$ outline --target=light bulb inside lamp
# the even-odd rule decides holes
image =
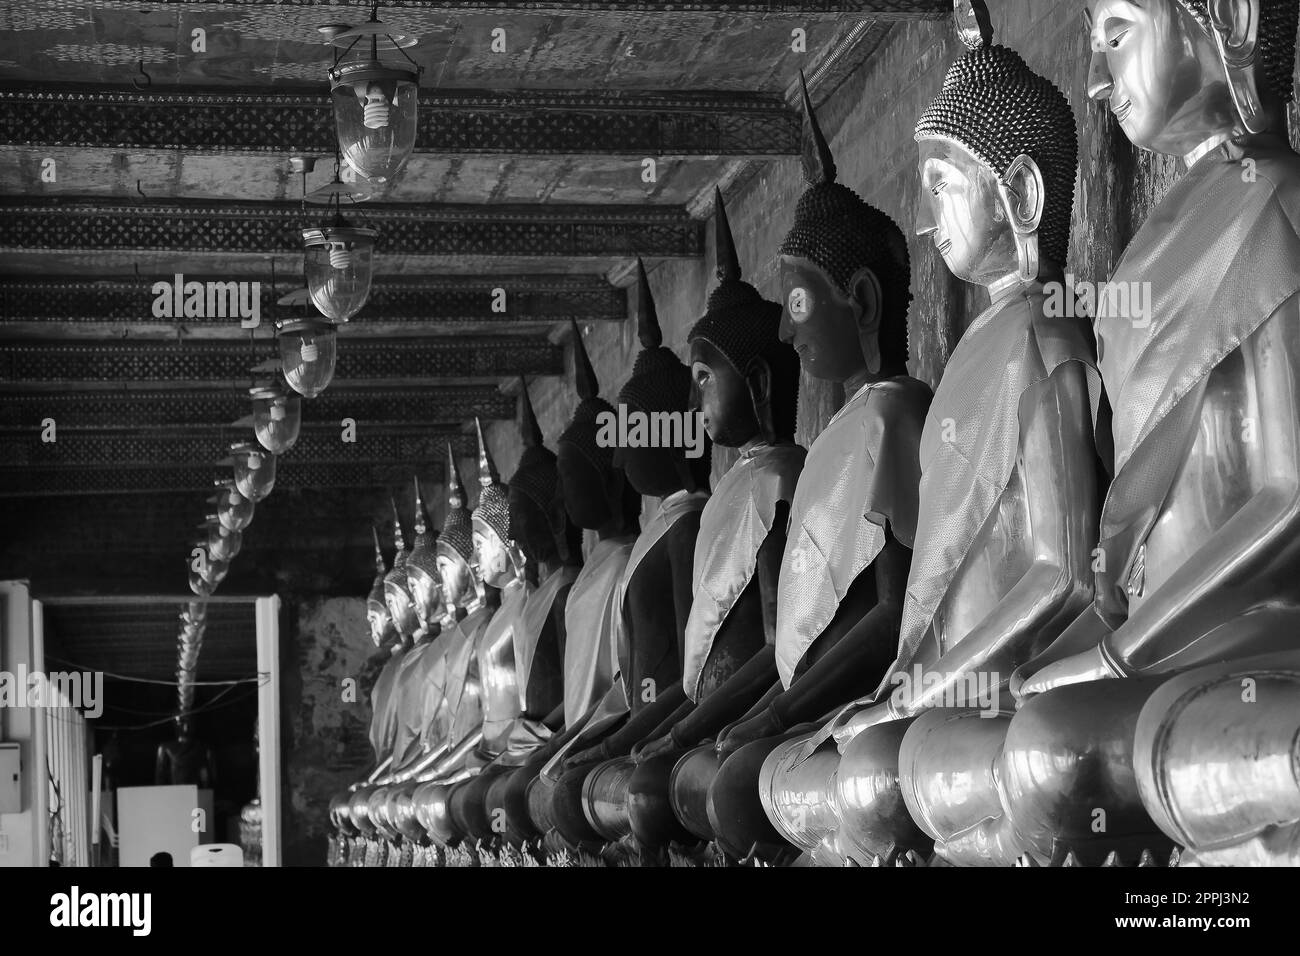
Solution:
[[[313,339],[303,337],[300,353],[303,363],[314,362],[319,358],[319,347]]]
[[[271,421],[277,422],[284,421],[286,414],[285,404],[283,399],[278,399],[271,403],[269,409],[269,417]]]
[[[345,243],[340,242],[328,244],[328,256],[331,267],[340,271],[345,271],[351,267],[353,259],[352,251],[349,245]]]
[[[255,471],[260,469],[263,463],[261,455],[254,453],[249,453],[247,460],[247,465],[250,471]]]
[[[381,129],[388,126],[391,106],[381,87],[378,83],[372,82],[367,85],[365,93],[363,107],[363,125],[369,129]]]
[[[230,505],[237,506],[242,503],[243,500],[241,495],[236,490],[231,489],[228,495],[228,501]]]

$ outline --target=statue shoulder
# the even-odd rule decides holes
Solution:
[[[891,378],[872,390],[872,400],[867,403],[865,413],[883,424],[915,426],[918,432],[924,422],[933,398],[933,392],[927,384],[910,376],[905,375]]]

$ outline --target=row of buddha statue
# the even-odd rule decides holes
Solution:
[[[449,453],[449,511],[435,536],[416,488],[416,537],[385,571],[381,553],[369,609],[373,639],[393,652],[373,691],[375,772],[331,804],[336,860],[444,861],[857,865],[1247,864],[1300,863],[1300,659],[1295,638],[1300,598],[1300,163],[1284,139],[1298,24],[1295,0],[1089,0],[1087,24],[1093,51],[1088,88],[1136,147],[1181,158],[1187,170],[1133,238],[1110,283],[1149,289],[1150,310],[1126,315],[1119,297],[1100,298],[1091,323],[1047,306],[1064,279],[1079,158],[1075,119],[1065,95],[994,38],[984,3],[958,0],[955,17],[965,48],[916,125],[921,189],[917,234],[930,240],[954,276],[988,290],[989,307],[967,321],[936,390],[907,375],[911,264],[899,226],[844,185],[804,89],[807,185],[778,253],[783,302],[768,301],[743,277],[720,193],[713,212],[719,279],[689,337],[689,364],[664,346],[644,267],[638,268],[640,353],[617,402],[644,413],[701,413],[710,441],[739,455],[710,490],[709,459],[672,448],[613,448],[598,439],[598,416],[610,410],[574,327],[577,410],[551,453],[522,390],[523,458],[508,485],[501,483],[479,429],[479,502],[473,513]],[[793,441],[800,374],[842,386],[846,401],[806,451]],[[642,495],[658,506],[639,522]],[[582,530],[598,542],[583,556]]]

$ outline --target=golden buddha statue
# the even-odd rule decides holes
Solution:
[[[1140,148],[1183,158],[1186,171],[1130,243],[1109,285],[1150,289],[1149,309],[1134,316],[1118,295],[1101,299],[1096,320],[1099,365],[1113,409],[1115,479],[1103,506],[1095,604],[1046,652],[1014,675],[1022,704],[1008,732],[1007,749],[1034,750],[1069,772],[1034,777],[1017,772],[1008,779],[1006,810],[1018,829],[1034,835],[1039,856],[1052,832],[1077,831],[1079,818],[1094,805],[1079,775],[1106,753],[1124,776],[1123,799],[1138,796],[1165,837],[1188,850],[1183,859],[1205,863],[1296,862],[1300,793],[1293,766],[1296,714],[1294,630],[1300,610],[1295,582],[1300,566],[1297,526],[1300,521],[1300,410],[1296,390],[1300,375],[1300,160],[1285,143],[1285,107],[1291,100],[1297,17],[1294,0],[1244,0],[1228,4],[1191,0],[1155,0],[1142,4],[1094,0],[1088,10],[1093,52],[1089,94],[1111,108],[1126,135]],[[1084,732],[1100,722],[1110,733]]]
[[[917,123],[922,196],[916,232],[932,240],[955,276],[988,289],[991,306],[967,325],[935,394],[921,439],[920,513],[895,662],[874,694],[838,715],[808,742],[791,744],[769,757],[770,798],[788,830],[791,810],[779,805],[781,771],[798,781],[800,762],[827,752],[821,741],[833,736],[841,752],[833,792],[813,817],[839,855],[861,863],[907,851],[927,853],[930,840],[949,863],[1012,863],[1022,851],[1017,834],[981,801],[979,784],[993,779],[989,748],[1008,723],[1012,702],[1005,689],[1011,672],[1057,636],[1092,598],[1091,562],[1099,494],[1092,420],[1101,385],[1083,323],[1055,317],[1046,306],[1066,255],[1077,164],[1077,139],[1072,111],[1064,96],[1009,49],[994,44],[983,4],[957,3],[967,52],[951,66],[940,93]],[[964,716],[963,733],[943,732]]]

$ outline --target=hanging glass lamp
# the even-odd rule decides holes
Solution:
[[[225,527],[232,531],[242,531],[251,523],[255,507],[254,502],[242,495],[231,479],[219,479],[214,482],[218,489],[218,493],[215,499],[217,519]]]
[[[265,499],[271,492],[274,486],[276,474],[276,457],[268,452],[259,445],[249,442],[238,442],[231,445],[231,454],[236,488],[244,496],[255,502]]]
[[[365,304],[370,294],[375,263],[374,252],[377,230],[349,225],[339,215],[333,224],[303,230],[304,264],[307,286],[312,302],[325,317],[336,323],[348,322]]]
[[[418,119],[418,83],[421,70],[404,50],[417,45],[417,38],[396,32],[378,19],[378,3],[374,4],[370,20],[360,26],[344,28],[334,25],[320,28],[338,51],[334,65],[329,71],[337,138],[342,158],[359,176],[384,187],[396,178],[414,150]],[[380,60],[382,54],[400,53],[405,62]]]
[[[283,376],[291,388],[304,397],[312,398],[323,392],[333,378],[337,354],[335,329],[330,324],[309,319],[296,319],[279,323],[277,331]]]
[[[278,455],[290,450],[298,440],[301,423],[301,397],[275,385],[254,387],[249,390],[253,406],[253,423],[257,440],[266,450]]]

